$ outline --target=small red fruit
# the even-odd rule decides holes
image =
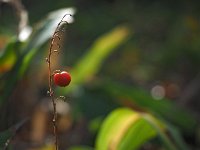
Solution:
[[[64,87],[68,85],[69,85],[69,84],[71,81],[71,76],[68,72],[64,71],[63,71],[59,73],[55,73],[53,78],[54,80],[55,85],[62,86],[60,87]]]

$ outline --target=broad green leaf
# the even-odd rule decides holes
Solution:
[[[127,132],[121,140],[118,146],[119,147],[114,149],[123,150],[132,150],[137,149],[143,144],[150,139],[156,136],[156,131],[152,127],[145,119],[141,118],[140,118],[127,130]]]
[[[120,141],[123,137],[126,132],[134,122],[136,122],[140,117],[139,115],[128,109],[124,109],[122,110],[117,110],[112,113],[111,114],[106,120],[103,124],[100,130],[100,132],[97,139],[96,148],[98,150],[106,150],[110,148],[115,149],[118,145]]]
[[[192,131],[195,127],[196,123],[195,119],[185,111],[179,107],[174,103],[166,99],[159,100],[159,101],[154,99],[148,93],[143,90],[136,88],[115,83],[111,82],[104,82],[102,87],[110,94],[118,98],[122,98],[125,100],[131,101],[132,102],[138,106],[158,115],[174,124],[179,127],[185,132],[192,132]]]
[[[116,110],[109,115],[103,124],[100,130],[100,132],[97,139],[96,145],[96,149],[99,150],[106,150],[112,148],[112,149],[116,149],[116,148],[126,132],[134,122],[136,122],[140,117],[140,115],[128,109],[118,109],[120,110]]]
[[[103,123],[101,128],[98,134],[96,142],[96,150],[109,150],[107,149],[114,150],[136,150],[140,147],[146,142],[156,136],[159,136],[167,150],[176,150],[176,148],[166,135],[165,132],[166,128],[164,124],[160,121],[151,115],[150,114],[137,112],[130,109],[124,108],[119,108],[110,113],[110,114],[105,120]]]
[[[62,94],[69,90],[74,89],[72,88],[78,84],[81,84],[85,82],[95,75],[98,72],[104,61],[108,56],[112,54],[113,51],[117,49],[120,45],[126,41],[130,35],[130,30],[125,26],[119,26],[112,30],[112,31],[101,36],[96,40],[92,46],[84,56],[80,60],[74,67],[71,71],[72,79],[71,85],[66,89],[59,89]]]

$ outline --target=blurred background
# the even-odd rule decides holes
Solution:
[[[45,60],[47,56],[51,38],[56,26],[64,14],[72,14],[72,17],[68,16],[64,19],[68,22],[64,34],[60,36],[63,42],[57,43],[61,46],[59,54],[52,55],[52,70],[66,70],[72,74],[72,82],[67,88],[54,87],[56,97],[65,96],[65,100],[57,100],[59,143],[61,150],[132,150],[136,149],[143,150],[161,150],[166,149],[173,150],[200,150],[200,130],[199,126],[200,114],[200,37],[200,2],[185,0],[181,1],[137,0],[75,0],[47,0],[21,0],[0,0],[0,133],[0,146],[2,150],[7,142],[9,150],[53,150],[54,141],[52,123],[52,106],[51,101],[47,93],[48,89],[48,67]],[[108,120],[115,114],[115,110],[121,108],[129,110],[139,115],[139,119],[146,120],[141,123],[132,120],[130,125],[119,120],[121,114],[110,122]],[[152,124],[163,124],[156,128],[151,127],[152,135],[147,128],[151,123],[145,119],[144,115],[151,115],[157,120]],[[109,144],[115,136],[119,136],[114,146]],[[120,126],[118,135],[118,130],[111,132],[116,124]],[[135,131],[147,131],[142,134]]]

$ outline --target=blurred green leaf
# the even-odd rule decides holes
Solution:
[[[40,52],[41,53],[45,51],[40,49],[40,47],[46,43],[51,37],[56,28],[57,24],[61,21],[60,20],[69,9],[67,8],[59,10],[58,10],[51,13],[50,13],[48,17],[41,22],[37,24],[37,27],[36,27],[28,41],[26,42],[20,51],[21,52],[19,56],[15,59],[17,59],[16,62],[11,70],[7,75],[7,79],[5,83],[4,84],[2,91],[3,94],[2,95],[0,98],[0,106],[6,100],[12,91],[17,81],[22,78],[22,77],[31,63],[35,55]],[[14,49],[10,49],[9,51],[14,51]],[[44,58],[44,62],[45,64],[45,60]]]
[[[24,119],[16,124],[10,128],[2,132],[0,132],[0,149],[3,149],[4,148],[6,143],[9,144],[10,140],[12,140],[12,139],[16,134],[16,132],[28,121],[27,117],[26,119]],[[10,145],[8,145],[8,148],[10,148]]]
[[[172,140],[172,142],[173,140],[175,144],[176,142],[177,147],[182,150],[189,150],[188,144],[187,146],[186,144],[183,139],[183,138],[179,132],[179,130],[173,126],[166,123],[165,123],[167,127],[169,133]]]
[[[152,127],[152,126],[147,123],[146,120],[142,119],[139,119],[135,124],[130,127],[127,132],[121,140],[118,147],[119,150],[132,150],[137,149],[143,144],[147,141],[154,137],[156,134],[155,130]]]
[[[142,146],[145,142],[153,138],[157,135],[161,136],[161,138],[167,149],[172,150],[176,150],[175,146],[172,143],[165,134],[164,132],[165,130],[165,126],[159,121],[155,118],[149,114],[140,113],[126,108],[120,108],[111,112],[108,116],[103,123],[98,135],[96,142],[96,149],[99,150],[105,150],[109,149],[118,150],[135,150]]]
[[[65,93],[66,93],[67,90],[72,90],[75,86],[75,85],[84,83],[85,82],[91,78],[98,72],[104,61],[107,57],[123,43],[127,40],[130,35],[130,30],[125,26],[119,26],[112,30],[112,31],[101,36],[96,40],[92,46],[84,56],[80,60],[74,67],[71,71],[72,78],[72,82],[69,88],[63,89],[59,89],[62,94]]]
[[[96,149],[98,150],[117,149],[118,146],[120,141],[123,137],[124,135],[130,127],[133,124],[140,118],[139,114],[136,113],[128,109],[118,109],[114,111],[105,119],[105,120],[102,125],[98,134],[98,136],[96,142]]]
[[[19,46],[20,43],[15,40],[17,39],[13,38],[1,52],[0,50],[0,72],[2,72],[2,73],[7,71],[10,70],[10,69],[13,65],[15,62],[17,58]]]
[[[157,115],[158,115],[174,124],[182,129],[183,132],[190,132],[190,133],[194,130],[197,123],[195,119],[188,113],[184,110],[182,109],[174,103],[166,99],[159,100],[156,100],[146,92],[143,90],[124,85],[111,82],[104,82],[102,87],[108,92],[115,97],[130,101],[137,105],[137,106],[145,109]]]
[[[7,142],[7,140],[11,138],[13,136],[13,132],[9,129],[0,133],[0,149],[4,147],[6,142]]]
[[[94,134],[95,133],[99,130],[100,127],[103,120],[103,117],[98,117],[90,121],[89,126],[89,131]]]

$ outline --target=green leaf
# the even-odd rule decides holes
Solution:
[[[140,118],[127,130],[127,132],[121,140],[118,146],[118,149],[121,150],[132,150],[137,149],[143,144],[150,139],[156,136],[156,131],[152,127],[145,119],[141,118]]]
[[[103,120],[103,117],[98,117],[90,121],[88,128],[90,132],[94,134],[95,133],[98,131]]]
[[[155,100],[152,96],[143,90],[124,85],[111,82],[108,81],[106,82],[101,83],[104,90],[105,90],[110,94],[117,98],[121,97],[126,100],[130,101],[137,105],[137,106],[155,114],[169,121],[182,129],[182,131],[191,133],[195,127],[197,122],[195,120],[191,115],[184,110],[179,107],[174,103],[166,99],[159,100]]]
[[[9,129],[0,133],[0,148],[3,148],[8,139],[12,137],[13,136],[13,132]]]
[[[175,144],[176,142],[176,145],[179,149],[184,150],[189,150],[189,149],[188,145],[184,142],[183,138],[179,132],[179,130],[175,127],[169,124],[165,123],[167,126],[168,131],[170,136],[172,140],[172,142],[173,140]]]
[[[165,134],[164,132],[165,128],[164,124],[163,124],[159,121],[149,114],[141,113],[125,108],[119,108],[110,113],[103,123],[101,128],[98,134],[96,142],[96,149],[99,150],[106,150],[110,149],[115,150],[136,150],[140,147],[147,141],[153,138],[157,135],[162,135],[162,139],[164,144],[167,149],[172,150],[177,150]]]
[[[42,52],[40,48],[43,45],[51,38],[58,24],[61,20],[64,15],[70,11],[71,13],[71,15],[73,15],[75,10],[72,8],[64,8],[52,12],[50,13],[49,14],[46,19],[45,18],[42,22],[38,23],[35,30],[31,36],[29,40],[22,51],[24,52],[23,56],[23,60],[19,71],[19,75],[20,77],[24,74],[31,62],[31,61],[37,53]]]
[[[105,35],[100,36],[94,43],[90,49],[88,51],[73,68],[71,71],[72,79],[72,81],[69,87],[65,89],[59,89],[62,94],[66,93],[68,91],[73,89],[76,85],[81,84],[82,84],[94,76],[100,69],[105,59],[115,50],[123,43],[127,40],[130,35],[130,30],[125,26],[118,26],[110,32],[105,34]]]
[[[26,119],[24,119],[8,129],[2,132],[0,132],[0,149],[4,147],[5,147],[6,142],[9,140],[9,143],[11,139],[12,141],[12,139],[16,134],[19,129],[28,121],[27,117]],[[7,144],[9,144],[8,142]],[[9,145],[8,146],[9,148]]]
[[[136,113],[135,113],[128,109],[122,109],[124,110],[118,109],[120,110],[116,110],[109,115],[104,122],[101,128],[97,138],[96,145],[96,149],[99,150],[106,150],[111,148],[112,145],[112,148],[117,146],[119,142],[124,135],[124,134],[128,129],[131,125],[133,123],[140,118],[139,117]]]
[[[17,39],[13,38],[0,53],[0,71],[2,72],[10,70],[14,63],[16,62],[17,56],[19,52],[18,53],[19,45],[20,43],[15,40]]]
[[[17,81],[21,79],[27,70],[36,54],[43,52],[45,51],[40,49],[40,47],[46,43],[51,37],[56,28],[57,24],[61,21],[60,20],[63,16],[65,14],[69,11],[69,8],[65,8],[65,9],[58,10],[51,13],[49,15],[46,19],[41,22],[37,24],[37,26],[29,39],[20,50],[20,54],[17,58],[16,62],[11,70],[7,75],[8,80],[5,81],[2,91],[2,95],[0,98],[0,105],[2,105],[9,96],[13,89]],[[44,58],[44,62],[45,64],[45,60]]]

